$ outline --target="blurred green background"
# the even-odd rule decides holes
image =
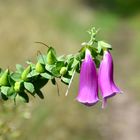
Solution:
[[[75,98],[77,94],[78,86],[78,75],[75,76],[69,95],[66,98],[64,95],[67,87],[59,82],[61,96],[58,98],[56,87],[49,83],[43,90],[45,96],[45,100],[40,100],[37,96],[35,99],[31,96],[29,104],[19,104],[16,106],[10,102],[0,102],[0,140],[119,140],[139,140],[140,136],[139,130],[140,128],[140,91],[139,87],[140,83],[140,67],[139,63],[140,59],[140,11],[139,13],[140,5],[139,0],[98,0],[100,1],[94,0],[59,0],[55,1],[49,0],[0,0],[0,67],[5,68],[9,67],[11,70],[15,70],[15,64],[19,63],[25,65],[25,60],[31,60],[36,63],[37,50],[41,50],[42,53],[48,50],[41,45],[33,43],[39,40],[54,47],[57,51],[58,55],[75,53],[81,48],[80,44],[88,39],[88,34],[85,32],[92,26],[102,29],[97,37],[112,44],[113,48],[112,52],[115,65],[115,76],[116,82],[125,94],[118,95],[109,100],[107,108],[103,110],[101,108],[101,103],[90,108],[84,106],[76,102]]]

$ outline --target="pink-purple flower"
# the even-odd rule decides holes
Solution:
[[[97,77],[96,66],[94,61],[92,58],[90,51],[87,49],[86,49],[84,61],[82,63],[80,73],[79,88],[78,95],[76,98],[76,100],[88,106],[91,106],[95,104],[99,101],[98,94],[98,84],[100,89],[102,98],[102,108],[106,107],[107,99],[121,92],[114,82],[113,75],[113,60],[111,55],[109,51],[104,51],[103,58],[100,65],[98,73],[98,75]]]
[[[99,99],[98,96],[98,81],[96,69],[96,66],[93,60],[89,50],[87,49],[86,48],[85,57],[85,58],[83,62],[82,63],[80,72],[79,89],[77,98],[76,98],[79,102],[84,104],[88,106],[91,106],[97,103]]]
[[[101,62],[99,69],[98,76],[98,80],[99,86],[103,100],[102,107],[103,109],[106,105],[107,99],[115,95],[117,94],[115,93],[119,93],[121,92],[119,88],[118,88],[114,82],[113,75],[113,60],[111,55],[109,51],[104,51],[103,60]]]

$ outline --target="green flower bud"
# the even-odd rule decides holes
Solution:
[[[51,47],[50,47],[47,54],[47,62],[49,65],[53,65],[56,61],[56,57],[54,49]]]
[[[23,83],[18,81],[19,82],[15,82],[14,88],[15,92],[20,92],[22,87],[23,87]]]
[[[35,67],[36,72],[40,73],[44,73],[45,71],[45,66],[42,64],[38,62],[37,63]]]
[[[30,72],[31,70],[31,66],[29,66],[22,72],[21,79],[25,81],[27,80],[27,76]]]
[[[0,86],[8,86],[9,84],[9,70],[7,68],[0,78]]]
[[[62,76],[66,74],[67,72],[67,68],[66,67],[62,67],[60,71],[60,73]]]

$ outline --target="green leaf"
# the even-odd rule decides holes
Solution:
[[[16,72],[11,74],[11,78],[15,81],[21,81],[21,74]]]
[[[38,55],[37,60],[38,58],[38,62],[42,64],[46,64],[47,62],[47,56],[42,54],[43,55]]]
[[[51,72],[54,76],[59,77],[60,75],[60,71],[63,66],[65,66],[63,61],[58,61],[51,70]]]
[[[1,77],[4,71],[0,68],[0,77]]]
[[[74,55],[72,54],[70,54],[66,56],[66,60],[68,60],[74,57]]]
[[[65,55],[62,55],[56,58],[58,59],[56,60],[61,61],[65,61]]]
[[[89,46],[88,48],[90,51],[93,58],[96,58],[97,54],[98,56],[97,49],[97,48]]]
[[[33,81],[33,86],[34,84],[35,91],[38,90],[39,90],[46,85],[49,80],[43,77],[39,76],[37,77],[35,77]]]
[[[33,84],[28,82],[24,82],[24,85],[25,89],[31,93],[32,93],[36,90],[35,89]]]
[[[65,62],[69,64],[74,58],[74,55],[70,54],[71,55],[67,55],[65,59],[66,59]]]
[[[34,64],[30,61],[26,61],[27,64],[31,66],[32,69],[35,68],[35,64]]]
[[[36,70],[32,70],[27,76],[28,78],[33,77],[39,75],[38,71],[37,73]]]
[[[56,81],[54,77],[51,81],[53,85],[56,85]]]
[[[98,50],[99,54],[100,53],[102,49],[107,49],[105,48],[110,49],[112,48],[111,45],[103,41],[98,41],[98,48],[97,46]]]
[[[16,94],[14,88],[15,87],[10,87],[5,86],[1,87],[1,93],[7,98],[14,99],[14,98]]]
[[[79,62],[75,57],[71,67],[74,68],[79,64]]]
[[[9,75],[9,83],[12,87],[13,86],[15,82]]]
[[[64,64],[65,66],[64,61],[59,61],[54,65],[58,68],[56,69],[61,69],[62,66],[63,68]]]
[[[41,99],[44,99],[44,96],[41,90],[37,90],[36,93]]]
[[[72,69],[68,71],[68,75],[72,76],[74,71],[74,69]]]
[[[27,103],[29,102],[29,98],[27,94],[24,92],[20,92],[22,93],[17,94],[16,99],[16,101],[21,101]]]
[[[2,86],[1,88],[1,92],[5,95],[7,96],[8,92],[10,88],[11,87],[6,86]]]
[[[11,87],[10,87],[7,93],[8,98],[9,97],[12,97],[12,99],[15,95],[16,94],[13,86]]]
[[[8,101],[8,97],[1,92],[0,93],[0,98],[6,101],[7,99]]]
[[[46,66],[45,67],[47,71],[51,72],[53,67],[56,65],[52,65],[46,64]]]
[[[80,52],[80,53],[77,57],[76,59],[80,61],[85,58],[85,52],[81,51],[83,52]]]
[[[100,64],[100,60],[96,58],[95,60],[94,58],[95,63],[97,68],[99,68]]]
[[[71,79],[70,78],[62,77],[61,78],[62,82],[63,82],[68,85],[69,84]]]
[[[81,51],[83,52],[81,52],[76,55],[75,54],[75,58],[80,62],[83,58],[84,60],[85,54],[85,52]]]
[[[52,79],[53,77],[53,76],[47,73],[41,73],[40,75],[45,78],[48,79]]]
[[[22,73],[24,71],[24,67],[22,65],[18,64],[16,64],[16,66],[17,72]]]
[[[60,77],[60,74],[58,69],[56,68],[58,67],[53,67],[55,68],[52,68],[51,72],[53,76],[58,77]]]
[[[77,71],[75,72],[80,73],[80,70],[82,61],[77,65],[76,70]]]
[[[74,61],[74,58],[69,59],[67,61],[67,65],[68,69],[71,69],[72,65]]]

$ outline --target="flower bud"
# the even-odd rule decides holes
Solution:
[[[56,59],[55,52],[53,48],[51,48],[48,50],[47,57],[47,62],[49,65],[53,65],[56,61]]]
[[[18,81],[19,82],[15,82],[14,88],[15,92],[20,92],[21,91],[22,83]]]
[[[67,72],[67,68],[66,67],[62,67],[60,71],[60,73],[62,76],[66,74]]]
[[[7,68],[4,73],[2,75],[0,79],[0,86],[8,86],[9,84],[9,70]]]
[[[21,79],[25,81],[27,80],[27,76],[30,72],[31,70],[31,66],[29,66],[22,72]]]
[[[45,66],[42,64],[38,62],[37,63],[35,67],[36,72],[41,73],[45,72]]]

